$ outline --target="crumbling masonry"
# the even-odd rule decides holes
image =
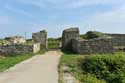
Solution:
[[[87,40],[82,39],[80,38],[79,29],[77,28],[69,28],[71,29],[67,29],[63,31],[62,44],[62,49],[66,49],[71,50],[76,53],[83,54],[94,54],[92,53],[96,54],[101,53],[99,54],[108,53],[113,53],[118,50],[124,50],[125,46],[125,34],[107,34],[112,37],[110,38],[98,38]]]
[[[48,46],[47,41],[47,32],[45,30],[35,33],[32,34],[32,38],[34,42],[39,43],[40,43],[40,47],[42,51],[42,49],[47,49]]]

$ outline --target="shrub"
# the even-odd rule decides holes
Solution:
[[[82,63],[83,59],[84,61],[84,56],[83,56],[76,54],[64,54],[61,58],[59,68],[59,72],[62,73],[63,73],[63,68],[62,70],[63,66],[66,66],[71,69],[70,70],[65,72],[69,72],[73,74],[74,76],[75,78],[76,76],[76,80],[77,78],[80,82],[81,83],[107,83],[103,80],[97,79],[96,76],[95,76],[91,74],[85,74],[81,67]],[[61,83],[63,82],[58,82]]]
[[[106,37],[107,35],[103,33],[95,31],[88,31],[86,34],[86,38],[89,39],[97,38],[102,37]]]
[[[121,52],[119,53],[117,53],[113,55],[112,54],[102,55],[95,55],[86,57],[86,58],[82,64],[82,67],[85,72],[95,75],[97,78],[106,80],[108,83],[125,83],[125,54]]]
[[[84,34],[79,36],[83,39],[87,39],[87,36]]]
[[[90,74],[86,74],[88,75],[85,75],[84,79],[85,78],[83,81],[85,83],[107,83],[103,80],[100,80],[98,79],[94,76]]]

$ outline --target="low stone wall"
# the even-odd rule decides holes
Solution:
[[[19,54],[32,52],[33,53],[38,53],[36,52],[40,51],[40,44],[38,43],[36,44],[28,44],[22,45],[24,44],[15,45],[17,44],[13,45],[1,45],[0,48],[0,54],[3,55],[10,55]]]
[[[98,54],[107,53],[113,53],[114,52],[113,43],[112,45],[112,40],[109,38],[99,38],[90,40],[86,40],[75,38],[77,39],[72,39],[72,49],[75,53],[84,54],[95,54],[100,53]]]
[[[125,46],[125,38],[112,38],[112,42],[114,46],[119,46],[117,47],[124,46]]]
[[[108,35],[114,38],[125,38],[125,34],[105,34]]]
[[[115,49],[118,50],[125,50],[125,34],[106,34],[112,37],[112,43]]]

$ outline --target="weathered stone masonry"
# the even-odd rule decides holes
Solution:
[[[25,44],[27,45],[23,44],[19,44],[7,45],[0,45],[0,55],[11,55],[18,54],[27,53],[32,52],[30,53],[35,53],[39,52],[40,48],[40,44],[38,43],[34,44]]]
[[[114,52],[113,45],[111,41],[111,39],[100,38],[88,40],[79,39],[77,38],[78,39],[73,39],[72,42],[72,49],[75,53],[84,54],[90,54],[94,53],[94,54],[98,53],[102,54],[100,53],[113,53]]]
[[[112,37],[112,41],[113,45],[117,48],[117,47],[120,48],[125,48],[125,34],[107,34]]]
[[[64,49],[69,50],[69,49],[73,51],[74,52],[81,54],[86,54],[101,53],[112,53],[114,52],[123,49],[121,50],[125,50],[125,34],[107,34],[112,37],[103,38],[99,38],[93,39],[88,40],[80,39],[79,30],[78,28],[69,28],[71,29],[67,29],[63,31],[62,44],[63,42],[62,47]]]
[[[64,30],[62,36],[63,34],[62,39],[62,49],[65,50],[73,50],[71,49],[72,47],[71,40],[75,38],[79,38],[79,30],[76,26],[76,28],[72,28]]]
[[[47,32],[44,30],[36,33],[34,33],[32,34],[32,38],[34,42],[39,43],[40,43],[41,50],[42,49],[47,49],[48,45],[47,44]]]
[[[18,54],[27,53],[32,52],[30,53],[35,53],[39,52],[39,51],[47,48],[47,33],[44,29],[43,31],[41,31],[37,33],[33,33],[32,38],[33,36],[33,43],[32,41],[28,43],[24,37],[20,36],[8,37],[4,39],[10,43],[5,44],[1,44],[0,47],[0,55],[14,55]]]

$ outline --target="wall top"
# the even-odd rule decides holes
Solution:
[[[63,32],[68,32],[75,31],[79,31],[79,28],[77,27],[72,27],[68,29],[63,30],[65,31]]]

